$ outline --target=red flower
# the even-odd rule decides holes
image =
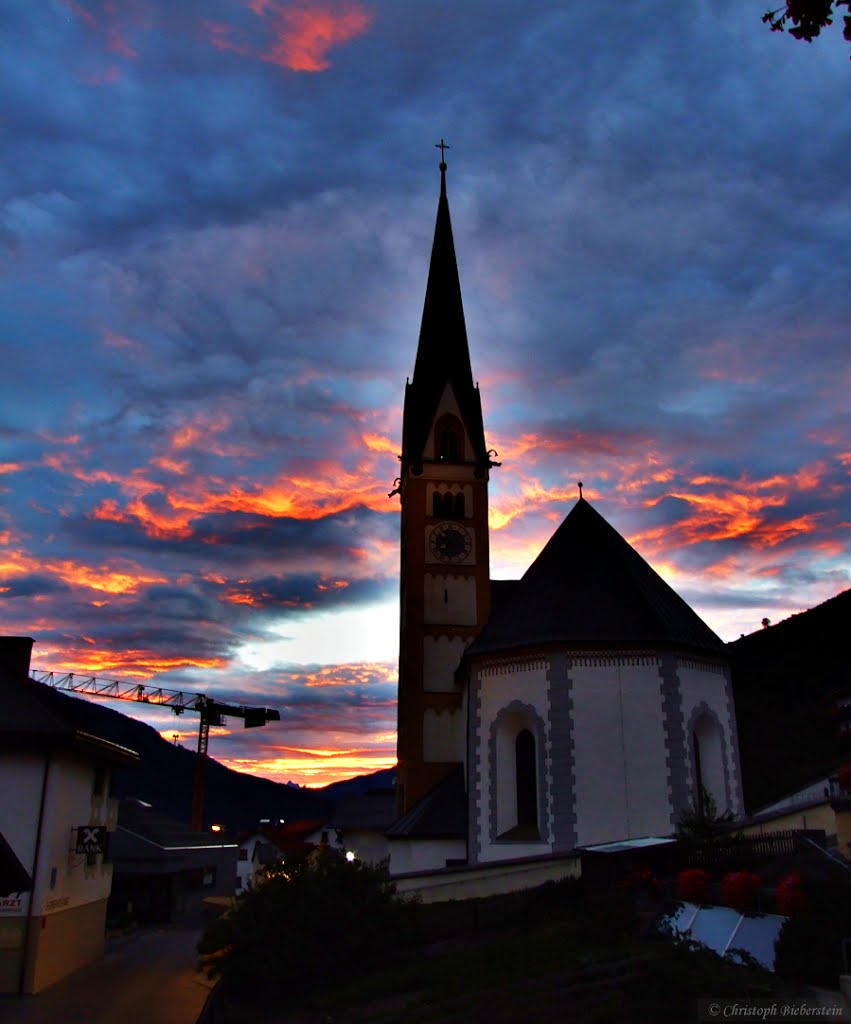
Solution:
[[[851,765],[844,765],[837,771],[837,780],[839,787],[847,793],[851,792]]]
[[[694,868],[680,871],[677,877],[677,883],[676,894],[678,899],[700,904],[706,904],[710,902],[710,876],[702,869]]]
[[[722,897],[727,905],[743,913],[752,908],[757,894],[761,886],[761,881],[758,875],[745,871],[740,871],[726,874],[722,881]]]
[[[802,913],[806,908],[807,901],[805,892],[803,891],[801,877],[798,872],[792,872],[781,880],[777,887],[776,894],[778,912],[785,916],[792,916]]]

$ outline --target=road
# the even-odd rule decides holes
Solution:
[[[212,984],[196,970],[198,930],[164,927],[140,931],[109,940],[104,959],[78,971],[34,996],[0,996],[0,1023],[5,1024],[50,1024],[70,1020],[78,1024],[195,1024]]]

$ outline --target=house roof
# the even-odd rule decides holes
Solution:
[[[383,831],[394,822],[396,815],[396,796],[392,789],[372,791],[344,798],[338,802],[329,820],[325,823],[325,827],[341,829],[375,829]]]
[[[256,837],[262,837],[281,851],[297,852],[305,850],[307,836],[324,826],[323,819],[307,819],[286,823],[282,825],[261,825],[255,829],[243,831],[237,835],[236,841],[241,844]]]
[[[392,824],[386,831],[387,838],[446,839],[465,839],[467,835],[467,802],[462,767],[459,765],[419,801],[404,815]]]
[[[497,597],[490,619],[466,653],[467,657],[544,645],[568,646],[575,649],[615,650],[675,647],[721,654],[725,645],[689,606],[586,500],[581,497],[520,581],[495,591]]]
[[[56,747],[65,747],[119,763],[129,763],[138,760],[138,755],[133,751],[92,732],[83,702],[70,698],[51,687],[18,675],[0,666],[0,735],[4,749],[23,748],[30,751]]]
[[[479,390],[473,381],[461,291],[445,183],[445,164],[441,164],[441,188],[413,380],[406,386],[403,422],[403,459],[415,462],[421,461],[427,437],[446,384],[451,385],[474,450],[475,461],[480,464],[488,463]]]
[[[120,829],[163,850],[180,850],[189,848],[230,845],[215,837],[213,833],[194,830],[189,826],[161,814],[148,804],[137,799],[126,799],[119,802],[118,825]]]

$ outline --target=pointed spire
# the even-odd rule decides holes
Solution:
[[[446,186],[446,162],[440,159],[441,186],[414,373],[406,398],[404,454],[414,459],[419,459],[435,411],[446,384],[451,383],[464,417],[467,430],[475,448],[477,460],[487,461],[479,395],[473,381],[461,291]],[[442,141],[437,145],[443,158],[447,145]]]
[[[441,188],[413,381],[415,385],[423,378],[439,379],[442,385],[447,378],[466,387],[473,385],[461,289],[454,244],[446,186],[446,163],[442,160],[440,164]]]

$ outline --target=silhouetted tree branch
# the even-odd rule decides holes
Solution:
[[[820,34],[821,30],[833,23],[833,15],[839,13],[840,7],[844,6],[851,11],[851,0],[787,0],[785,5],[774,10],[768,10],[762,17],[763,22],[769,24],[772,31],[783,31],[788,28],[789,34],[798,39],[810,42]],[[851,44],[851,15],[843,15],[844,25],[843,37]]]

